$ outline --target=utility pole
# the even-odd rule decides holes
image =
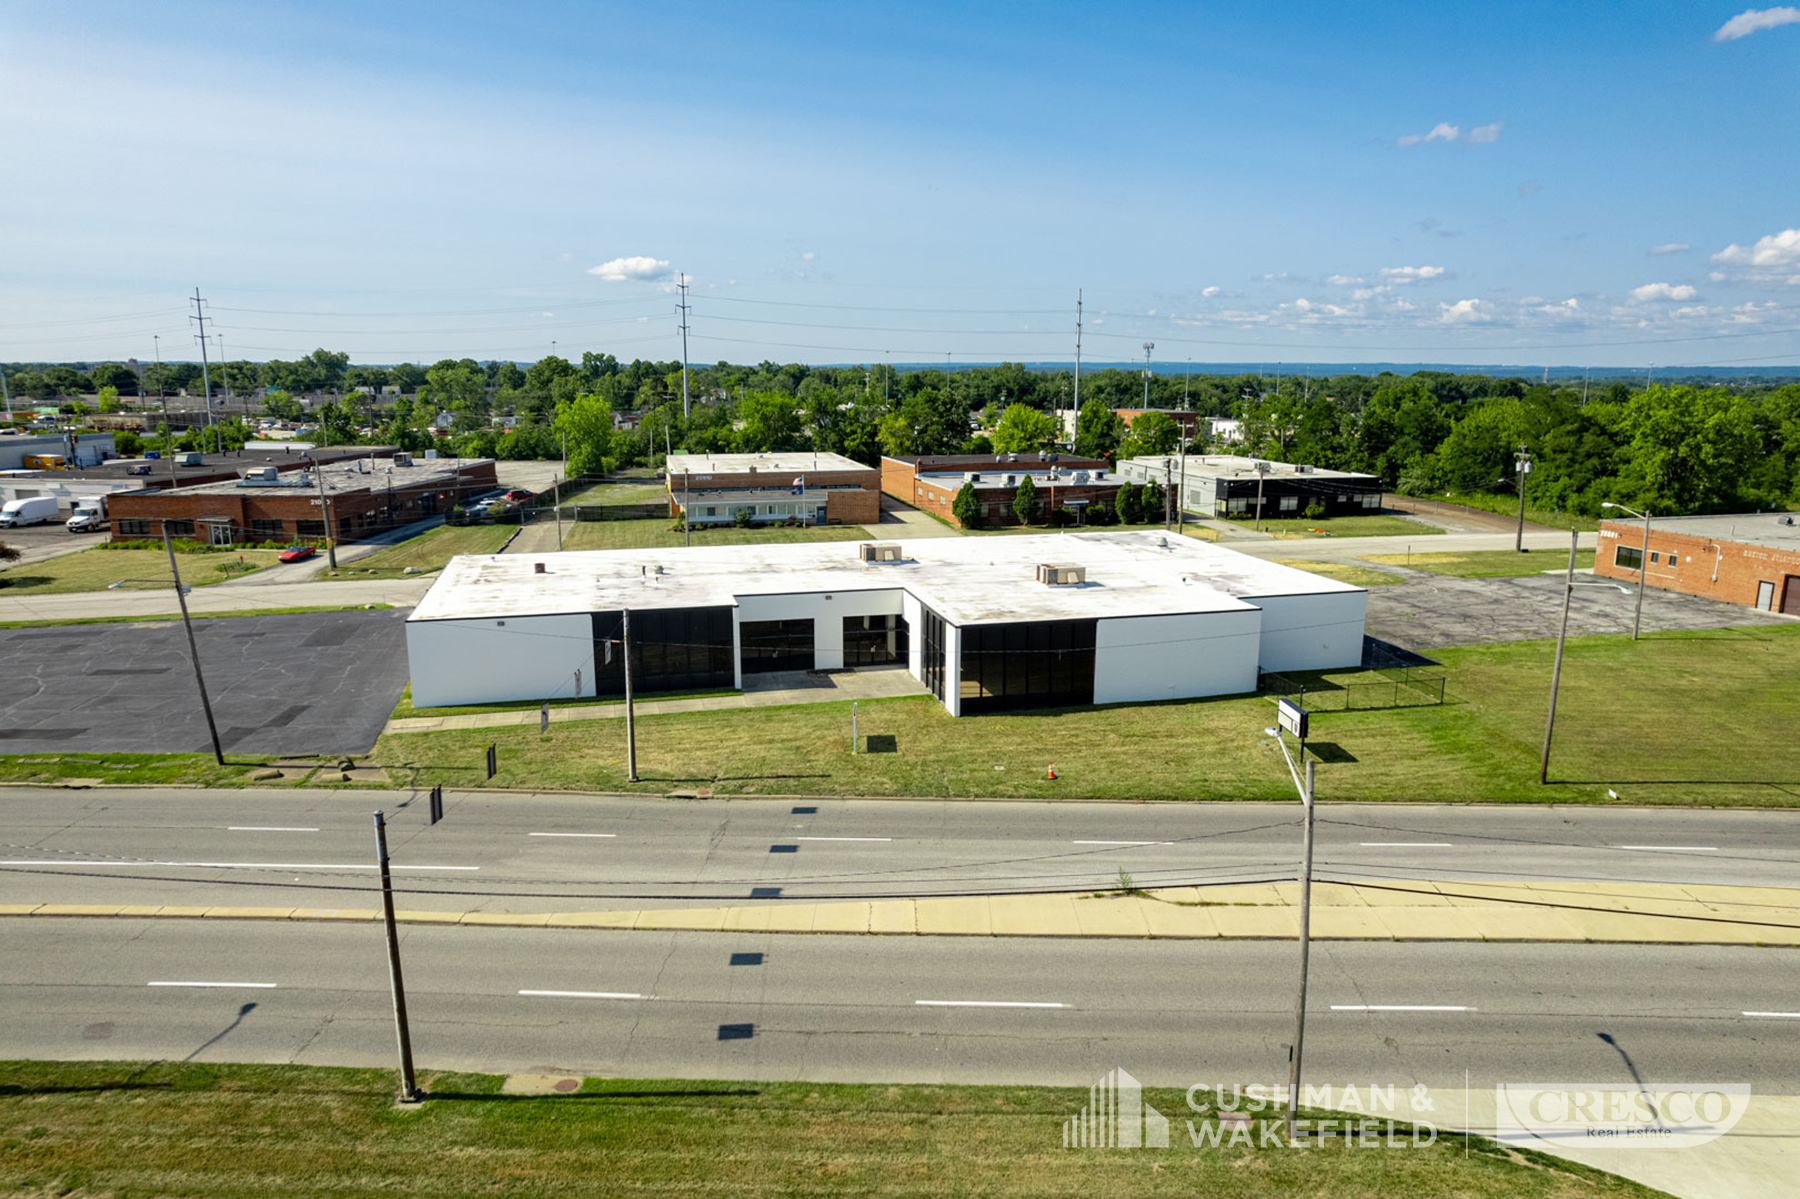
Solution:
[[[1314,802],[1315,763],[1308,759],[1305,764],[1305,784],[1303,792],[1303,849],[1300,880],[1301,898],[1299,921],[1300,970],[1295,1012],[1295,1033],[1291,1050],[1289,1091],[1287,1110],[1287,1138],[1291,1146],[1296,1137],[1296,1110],[1299,1102],[1306,1009],[1310,942],[1310,894],[1313,856]]]
[[[626,608],[622,612],[621,636],[623,659],[623,676],[626,712],[625,717],[627,752],[627,782],[639,782],[636,763],[634,714],[629,625],[630,610]]]
[[[1522,540],[1525,517],[1525,497],[1524,493],[1525,477],[1531,467],[1531,459],[1527,451],[1525,443],[1520,442],[1516,463],[1516,470],[1518,486],[1518,521],[1515,540],[1515,552],[1524,552]]]
[[[174,439],[172,427],[169,422],[166,396],[164,391],[163,374],[160,368],[160,335],[153,335],[153,346],[156,364],[158,397],[163,419],[163,424],[165,436],[162,451],[170,471],[171,487],[179,485],[173,450]]]
[[[559,553],[563,548],[563,541],[561,511],[562,490],[568,479],[567,453],[566,446],[566,431],[561,436],[562,462],[562,474],[561,481],[556,487],[555,513],[557,525],[557,539]]]
[[[377,810],[373,817],[382,894],[387,949],[401,1073],[400,1102],[413,1104],[421,1098],[415,1079],[396,924],[383,811]]]
[[[225,762],[215,721],[206,689],[194,634],[176,559],[165,520],[162,526],[162,534],[190,651],[190,656],[194,671],[205,718],[209,729],[217,764],[223,766]]]
[[[209,371],[205,325],[208,318],[204,315],[204,303],[197,286],[193,300],[196,310],[196,315],[192,319],[197,322],[199,332],[197,336],[202,351],[203,363],[203,390],[206,418],[205,430],[210,434],[212,427],[212,414]],[[205,446],[203,436],[202,447],[204,452]]]
[[[1077,424],[1077,432],[1081,403],[1079,393],[1081,370],[1082,315],[1083,309],[1082,290],[1078,289],[1073,399],[1073,408],[1076,414]],[[1071,443],[1073,448],[1073,437]]]
[[[1556,712],[1560,675],[1563,659],[1569,613],[1575,584],[1574,575],[1579,537],[1579,532],[1571,529],[1571,545],[1569,555],[1565,588],[1565,597],[1554,662],[1548,714],[1540,764],[1540,785],[1547,785],[1547,774]]]
[[[1185,411],[1190,410],[1190,401],[1189,397],[1191,378],[1191,356],[1187,360],[1184,376],[1183,409]]]
[[[688,313],[691,307],[687,302],[688,284],[684,273],[680,276],[679,289],[681,299],[678,308],[681,314],[680,330],[682,338],[682,392],[684,421],[690,414],[688,360]]]
[[[1189,437],[1188,433],[1184,430],[1180,439],[1180,465],[1179,484],[1175,502],[1177,529],[1178,534],[1185,536],[1185,515],[1183,507],[1183,501],[1185,494],[1185,460],[1186,448]]]
[[[1142,344],[1145,354],[1144,387],[1144,408],[1149,409],[1149,387],[1152,374],[1151,367],[1151,355],[1154,348],[1154,343],[1148,341]]]
[[[1173,506],[1174,502],[1173,493],[1173,463],[1172,459],[1165,457],[1165,485],[1164,489],[1165,507],[1165,530],[1173,524]]]
[[[889,381],[891,374],[891,351],[884,350],[884,387],[883,396],[885,409],[889,402]]]
[[[335,543],[330,510],[323,482],[323,465],[308,455],[308,460],[312,462],[314,479],[317,486],[330,568],[336,572],[338,565],[335,555]]]
[[[1257,473],[1257,490],[1255,530],[1260,531],[1263,509],[1263,493],[1265,473],[1259,469]]]

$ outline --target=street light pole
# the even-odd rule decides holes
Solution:
[[[1300,876],[1300,910],[1298,936],[1300,952],[1299,978],[1295,1008],[1295,1031],[1290,1053],[1290,1073],[1287,1104],[1286,1135],[1290,1145],[1296,1140],[1296,1122],[1301,1080],[1310,950],[1310,896],[1313,854],[1315,762],[1307,759],[1303,783],[1278,728],[1265,728],[1264,733],[1276,739],[1303,803],[1303,842]]]
[[[1578,531],[1571,530],[1571,545],[1566,576],[1565,595],[1553,669],[1548,713],[1540,766],[1540,785],[1547,784],[1547,772],[1551,749],[1561,671],[1564,655],[1568,620],[1574,587],[1574,574],[1579,535]]]
[[[335,572],[338,567],[335,551],[335,541],[332,535],[331,515],[323,481],[323,464],[308,455],[308,460],[312,463],[315,482],[317,486],[321,513],[321,521],[324,529],[330,569]]]
[[[392,995],[396,1026],[401,1075],[400,1102],[416,1103],[421,1097],[416,1086],[393,900],[384,815],[379,809],[373,816],[376,838]]]
[[[1515,542],[1515,552],[1524,552],[1522,540],[1525,518],[1525,501],[1524,490],[1525,474],[1529,471],[1531,463],[1525,444],[1521,441],[1516,462],[1516,469],[1518,489],[1518,521]]]
[[[1151,376],[1151,355],[1154,348],[1154,342],[1144,342],[1143,346],[1146,362],[1144,374],[1144,406],[1147,410],[1149,406],[1149,387]]]

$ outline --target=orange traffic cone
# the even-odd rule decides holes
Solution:
[[[1047,778],[1050,780],[1055,780],[1058,778],[1054,768],[1054,764],[1050,763],[1047,767]]]

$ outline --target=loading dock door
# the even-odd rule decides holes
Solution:
[[[739,627],[742,668],[744,673],[811,670],[814,666],[814,622],[810,619],[779,621],[745,621]]]
[[[1793,615],[1800,615],[1800,576],[1787,576],[1781,608],[1781,613]]]
[[[1775,586],[1773,582],[1765,580],[1759,582],[1756,603],[1756,609],[1767,611],[1773,609]]]

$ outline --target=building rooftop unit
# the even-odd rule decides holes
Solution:
[[[873,471],[870,467],[834,452],[780,452],[720,454],[697,454],[678,453],[667,456],[667,475],[745,474],[755,472],[850,471]]]
[[[466,556],[452,559],[412,614],[410,621],[504,618],[630,609],[732,606],[739,596],[905,590],[956,625],[1248,610],[1251,598],[1361,592],[1360,588],[1197,540],[1148,532],[1107,532],[994,538],[931,538],[897,542],[898,561],[865,562],[855,542]],[[1049,586],[1036,580],[1043,564],[1085,567],[1085,583]]]
[[[1259,473],[1268,476],[1284,476],[1303,475],[1319,479],[1356,480],[1374,482],[1377,477],[1368,473],[1336,470],[1301,464],[1295,464],[1231,455],[1210,455],[1188,454],[1185,459],[1185,470],[1189,476],[1204,475],[1219,478],[1255,478]],[[1180,460],[1175,454],[1145,456],[1124,460],[1145,469],[1163,471],[1166,459]]]
[[[402,460],[361,457],[327,464],[319,471],[327,494],[345,494],[395,485],[409,487],[441,481],[456,482],[461,470],[487,463],[491,459],[414,458],[411,465],[401,465]],[[165,489],[158,494],[169,497],[209,494],[237,494],[257,496],[317,495],[319,485],[308,470],[283,470],[272,480],[264,481],[253,475]],[[246,461],[245,471],[270,469]]]
[[[1651,525],[1652,533],[1667,533],[1788,550],[1800,549],[1800,513],[1769,512],[1679,517],[1652,517]],[[1631,529],[1642,529],[1642,521],[1627,515],[1602,517],[1609,523]],[[1629,546],[1637,544],[1628,535],[1620,533],[1620,543]]]

